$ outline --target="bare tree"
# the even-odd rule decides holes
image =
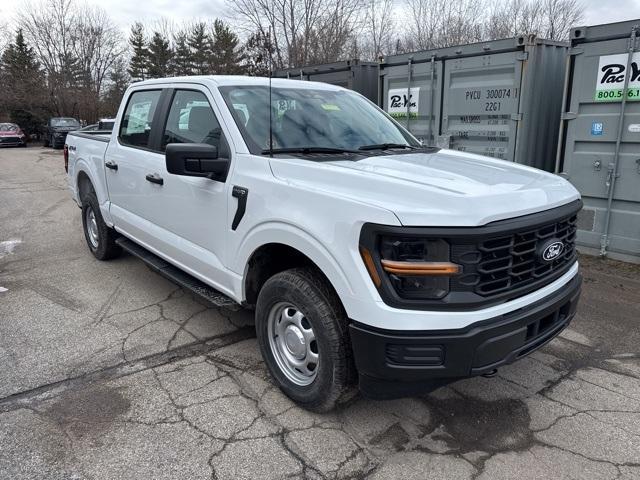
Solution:
[[[584,19],[584,7],[580,4],[578,0],[545,0],[543,6],[544,14],[546,18],[546,28],[542,35],[546,38],[553,39],[564,39],[568,38],[570,28],[576,25]]]
[[[82,6],[77,13],[76,35],[73,40],[73,51],[80,64],[83,77],[82,86],[87,95],[87,103],[92,103],[93,111],[86,113],[96,119],[100,114],[100,100],[104,90],[104,83],[115,63],[125,52],[125,48],[120,31],[101,8]]]
[[[103,10],[98,7],[78,6],[71,0],[42,0],[27,4],[18,17],[17,24],[23,31],[29,43],[34,47],[38,60],[45,71],[52,109],[56,114],[80,116],[90,121],[95,120],[99,114],[99,100],[103,93],[104,81],[117,58],[125,52],[121,33]]]
[[[247,32],[271,39],[274,65],[278,68],[288,66],[298,66],[317,61],[332,61],[345,52],[351,36],[354,34],[364,0],[237,0],[228,2],[229,8],[241,21],[243,26]]]
[[[393,50],[395,25],[394,10],[393,0],[366,0],[364,16],[365,24],[363,30],[363,36],[365,41],[361,42],[365,60],[376,60],[380,57],[389,54]]]
[[[551,39],[566,39],[569,32],[569,28],[582,20],[584,8],[578,0],[498,0],[488,5],[480,0],[405,0],[405,6],[409,19],[409,34],[406,42],[420,49],[430,49],[494,39],[511,37],[521,34],[532,34]]]
[[[11,41],[11,32],[8,23],[0,18],[0,56]]]

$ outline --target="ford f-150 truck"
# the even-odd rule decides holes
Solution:
[[[209,76],[150,80],[133,84],[124,96],[112,133],[70,132],[67,138],[65,162],[71,194],[82,210],[84,233],[90,251],[100,260],[111,259],[125,249],[177,283],[218,305],[239,304],[255,309],[256,334],[263,358],[276,383],[289,397],[309,409],[324,412],[351,395],[357,385],[364,394],[379,399],[419,393],[463,377],[494,374],[497,368],[531,353],[558,335],[574,317],[581,285],[575,246],[576,216],[582,204],[578,192],[562,177],[521,165],[461,152],[425,147],[391,117],[359,94],[336,86],[304,81],[226,76]]]

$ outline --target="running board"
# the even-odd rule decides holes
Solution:
[[[238,303],[222,293],[189,274],[170,264],[161,258],[126,237],[119,237],[115,242],[124,250],[143,261],[153,270],[176,284],[217,307],[241,307]]]

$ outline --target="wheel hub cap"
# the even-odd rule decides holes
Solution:
[[[297,385],[304,386],[311,384],[316,377],[320,358],[315,334],[310,323],[296,306],[287,302],[281,302],[274,305],[269,312],[267,325],[269,345],[278,368],[289,380]]]
[[[86,215],[86,220],[88,235],[90,242],[94,248],[97,248],[99,241],[99,236],[97,222],[95,214],[92,208],[88,207]]]
[[[288,350],[295,358],[300,359],[304,358],[306,350],[305,340],[301,330],[297,326],[293,325],[289,325],[285,331],[285,344]]]

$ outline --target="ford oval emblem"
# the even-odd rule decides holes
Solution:
[[[542,260],[546,262],[550,262],[561,256],[560,255],[564,252],[565,248],[564,244],[560,241],[554,241],[544,247],[541,254]]]

